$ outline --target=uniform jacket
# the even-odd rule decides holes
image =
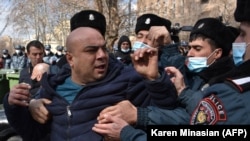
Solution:
[[[128,125],[126,126],[121,130],[121,134],[120,135],[121,141],[147,141],[147,136],[146,132],[145,132],[142,130],[133,128],[132,126]]]
[[[53,64],[53,60],[50,59],[53,58],[54,55],[51,51],[49,54],[44,56],[43,59],[44,62],[48,64]]]
[[[186,106],[195,105],[199,102],[195,101],[197,102],[190,101],[191,96],[192,97],[199,97],[204,89],[205,89],[211,85],[213,85],[221,82],[228,76],[230,76],[230,74],[226,75],[225,70],[233,70],[234,66],[232,60],[229,58],[224,58],[212,65],[198,74],[196,74],[186,73],[190,76],[186,76],[186,80],[190,81],[189,82],[187,86],[180,94],[178,98],[178,103],[179,103],[178,107],[173,110],[169,110],[161,109],[157,107],[139,108],[138,109],[138,117],[137,126],[140,126],[145,127],[149,124],[153,125],[158,124],[189,124],[190,115],[186,110]]]
[[[171,45],[164,46],[160,48],[159,57],[159,66],[163,67],[164,68],[170,66],[174,66],[178,69],[183,73],[184,73],[185,69],[185,59],[186,57],[182,55],[178,49],[178,44],[169,44]]]
[[[229,73],[230,77],[228,77],[224,83],[217,84],[210,87],[206,89],[198,95],[195,94],[192,98],[188,98],[190,99],[185,102],[191,103],[193,104],[187,104],[188,106],[186,108],[188,113],[191,115],[190,124],[214,125],[215,124],[227,124],[231,125],[234,124],[238,125],[241,124],[250,125],[250,110],[249,106],[250,90],[250,60],[247,61],[234,70]]]
[[[83,89],[79,92],[72,103],[70,104],[63,98],[57,94],[55,90],[56,86],[61,84],[70,74],[70,68],[68,64],[64,65],[59,75],[44,76],[41,83],[42,87],[39,95],[43,98],[47,98],[52,100],[52,103],[46,107],[53,116],[53,120],[51,126],[51,140],[63,140],[80,141],[84,140],[91,141],[101,141],[102,137],[91,129],[96,122],[96,119],[99,114],[105,107],[113,105],[121,100],[128,99],[135,105],[144,107],[148,105],[152,105],[156,104],[166,108],[173,108],[176,102],[176,91],[174,87],[166,73],[162,73],[160,78],[155,81],[149,81],[145,80],[131,67],[124,66],[115,59],[109,63],[109,68],[107,76],[101,81],[85,85]],[[22,126],[23,122],[12,116],[16,110],[24,110],[25,112],[20,113],[18,117],[32,118],[26,115],[28,112],[21,108],[8,108],[8,103],[5,102],[5,106],[8,110],[5,111],[10,124],[18,129],[17,131],[27,140],[36,140],[45,134],[47,130],[43,129],[49,126],[37,127],[33,120],[30,120],[29,126]],[[26,129],[31,126],[33,130]],[[37,132],[37,136],[33,134]]]
[[[7,57],[2,57],[3,63],[3,68],[6,69],[10,69],[11,65],[11,55],[10,57],[9,53]]]
[[[138,125],[145,126],[149,124],[200,124],[204,125],[225,124],[250,124],[249,112],[250,110],[249,106],[248,106],[250,94],[250,69],[249,67],[250,63],[250,59],[248,61],[228,72],[224,77],[226,77],[223,83],[218,82],[213,84],[213,85],[196,92],[192,94],[187,95],[183,95],[183,92],[179,97],[180,103],[182,103],[183,107],[179,107],[172,110],[168,110],[155,107],[141,108],[138,109]]]
[[[11,63],[11,69],[19,69],[20,70],[26,67],[27,63],[28,60],[26,55],[23,53],[18,54],[14,53],[12,56]]]

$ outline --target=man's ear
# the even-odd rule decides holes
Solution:
[[[73,63],[73,58],[72,53],[68,52],[66,54],[67,63],[68,62],[71,67],[72,67]]]
[[[217,59],[221,58],[222,54],[222,52],[223,52],[221,48],[217,48],[215,52],[215,59]]]

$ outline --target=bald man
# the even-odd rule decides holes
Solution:
[[[34,80],[40,81],[42,77],[42,76],[44,73],[49,71],[49,69],[50,65],[46,63],[40,63],[36,65],[33,69],[32,76],[31,74],[31,79]]]
[[[40,87],[40,80],[41,80],[44,73],[49,71],[49,69],[50,65],[46,63],[39,63],[35,65],[32,72],[31,77],[31,89],[29,91],[31,95],[31,97],[35,97],[37,92]]]

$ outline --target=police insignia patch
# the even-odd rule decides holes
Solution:
[[[202,28],[204,25],[204,23],[201,23],[198,27],[198,29]]]
[[[217,122],[219,121],[223,121],[227,119],[226,114],[224,107],[221,102],[216,96],[217,95],[211,94],[209,97],[202,99],[196,108],[191,117],[191,119],[190,124],[195,125],[200,125],[198,124],[207,125],[213,125]]]
[[[145,22],[145,24],[150,24],[151,20],[150,18],[147,18]]]
[[[95,19],[93,14],[89,14],[89,20],[93,21]]]

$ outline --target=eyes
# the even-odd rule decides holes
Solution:
[[[126,42],[121,44],[123,45],[126,46],[124,45],[128,45],[130,44]]]
[[[190,49],[192,49],[196,51],[198,51],[202,50],[202,47],[200,46],[190,46],[188,47],[190,51]]]
[[[42,53],[32,53],[32,56],[42,56],[44,54]]]
[[[84,49],[85,52],[94,53],[95,53],[100,49],[105,52],[109,51],[108,50],[106,46],[107,45],[105,45],[101,47],[93,46],[89,46]]]

